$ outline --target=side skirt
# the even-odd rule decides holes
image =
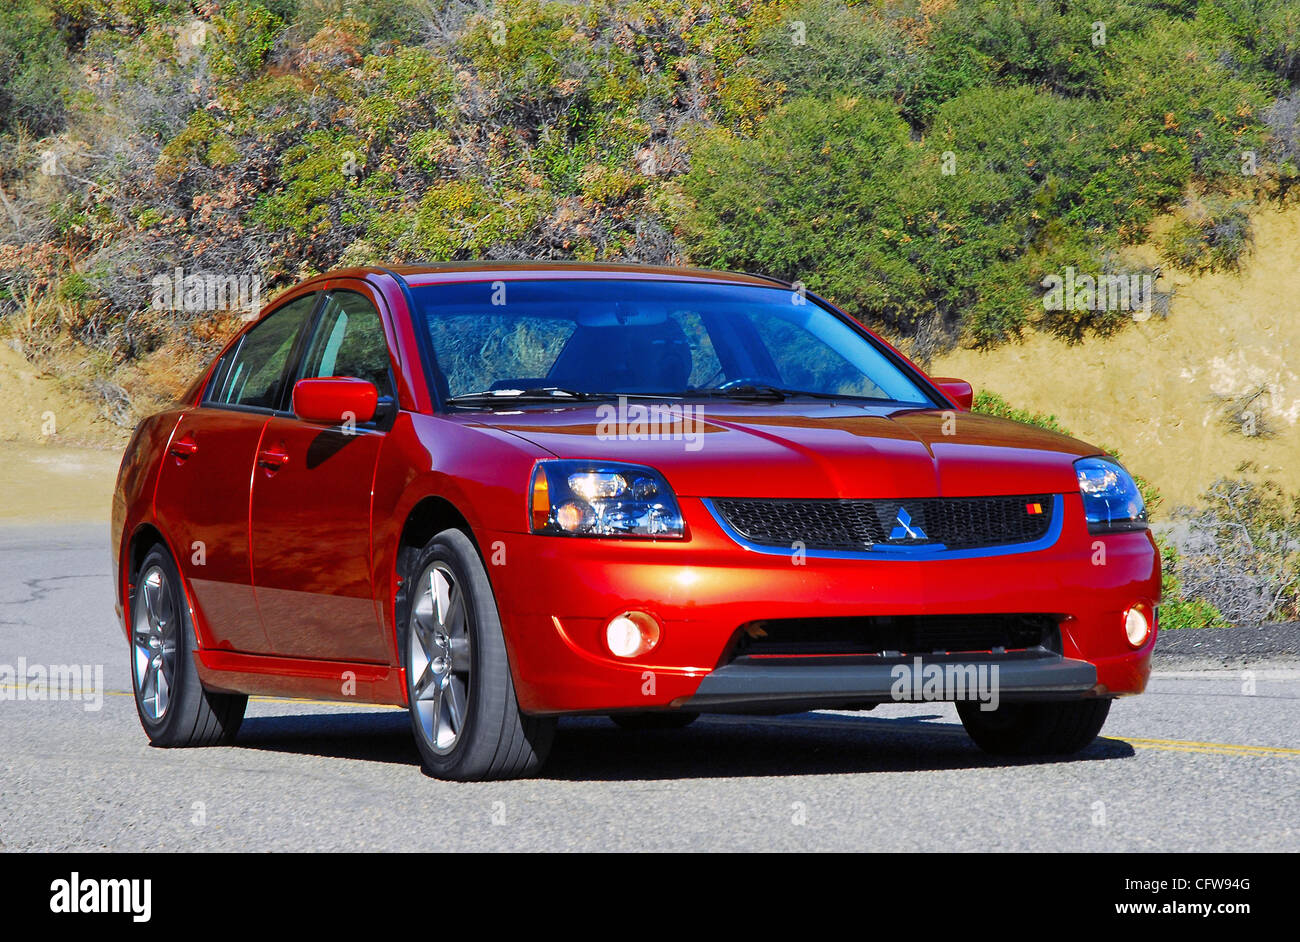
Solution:
[[[402,706],[406,705],[405,680],[402,669],[385,665],[303,659],[200,649],[195,654],[195,661],[200,680],[206,689],[216,692]]]

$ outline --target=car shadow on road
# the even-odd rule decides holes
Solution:
[[[413,738],[409,714],[404,710],[349,713],[318,713],[249,717],[243,720],[234,747],[313,756],[410,765],[418,765],[420,760]]]
[[[1133,757],[1134,747],[1119,739],[1100,738],[1075,756],[1019,759],[991,756],[977,749],[957,722],[937,722],[938,716],[883,718],[837,714],[807,713],[788,716],[761,717],[706,715],[685,730],[628,732],[603,717],[569,717],[561,721],[553,751],[540,777],[566,781],[620,781],[781,776],[970,769],[1086,762]],[[417,765],[419,761],[406,711],[247,718],[238,737],[236,747],[355,760]]]

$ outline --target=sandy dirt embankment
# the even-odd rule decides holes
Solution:
[[[119,459],[129,432],[106,421],[94,406],[62,387],[57,377],[45,374],[7,346],[0,343],[0,413],[7,418],[0,428],[0,524],[40,522],[108,521]]]

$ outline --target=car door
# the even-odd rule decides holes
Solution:
[[[282,399],[294,349],[319,299],[317,292],[294,299],[273,311],[242,335],[219,361],[207,385],[201,404],[183,415],[172,436],[155,495],[156,511],[161,528],[169,537],[205,633],[205,646],[246,653],[269,653],[270,647],[257,611],[252,587],[248,529],[250,488],[256,452],[265,427]]]
[[[295,379],[350,375],[376,384],[386,414],[377,421],[329,427],[305,422],[290,415],[272,417],[265,430],[253,478],[250,523],[254,587],[264,629],[276,654],[309,659],[387,662],[390,646],[385,641],[371,579],[371,505],[375,465],[392,413],[393,382],[388,340],[375,296],[364,285],[330,290],[305,345]]]

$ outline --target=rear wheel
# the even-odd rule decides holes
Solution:
[[[202,746],[232,742],[244,718],[247,696],[208,692],[202,687],[193,658],[197,643],[178,568],[165,548],[156,545],[146,556],[136,576],[130,604],[131,630],[131,662],[135,702],[142,725],[152,744],[164,747]]]
[[[434,777],[457,780],[507,779],[535,773],[543,765],[554,737],[555,720],[521,714],[517,703],[499,616],[487,575],[471,541],[462,531],[451,529],[439,533],[423,549],[410,569],[415,578],[405,589],[409,601],[403,647],[409,708],[415,737],[425,770]]]
[[[698,713],[683,711],[610,714],[609,718],[617,725],[625,730],[636,731],[672,730],[687,727],[700,717]]]
[[[981,711],[979,702],[965,701],[956,703],[958,713],[969,735],[980,748],[993,754],[1029,756],[1040,755],[1068,755],[1080,751],[1097,737],[1107,717],[1111,702],[1108,698],[1077,701],[1006,703],[991,711]]]

